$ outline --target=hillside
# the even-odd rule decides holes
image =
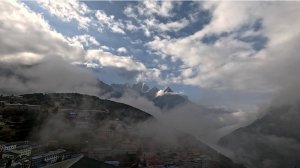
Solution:
[[[27,94],[21,95],[24,99],[24,103],[41,105],[43,107],[56,110],[63,109],[89,110],[99,110],[96,115],[100,115],[104,117],[103,119],[110,118],[110,119],[114,118],[115,119],[117,118],[123,121],[131,119],[133,122],[143,121],[151,117],[151,115],[145,112],[131,106],[125,104],[99,98],[95,96],[85,95],[77,93],[54,93],[44,94],[38,93],[36,94]]]
[[[300,166],[300,135],[299,131],[300,123],[300,109],[299,103],[295,105],[286,105],[275,107],[270,107],[267,111],[266,115],[247,126],[239,129],[224,137],[219,141],[220,145],[230,149],[236,154],[236,159],[244,163],[250,167],[256,168],[257,167],[270,167],[274,168],[285,167],[290,167],[292,168]]]
[[[51,119],[58,118],[57,121],[64,120],[64,123],[76,125],[80,124],[84,127],[88,122],[95,123],[106,120],[117,120],[126,125],[130,125],[147,120],[147,119],[152,118],[150,114],[128,105],[107,100],[98,99],[98,97],[73,93],[50,93],[48,94],[36,93],[34,94],[26,94],[18,96],[2,96],[0,100],[2,102],[2,107],[0,107],[0,112],[2,116],[1,122],[5,125],[1,125],[1,140],[8,141],[15,141],[22,140],[25,138],[35,137],[39,134],[33,134],[32,131],[38,131],[44,127]]]
[[[8,101],[1,109],[5,123],[10,123],[10,131],[14,133],[9,136],[4,136],[1,138],[10,141],[29,139],[34,142],[45,144],[50,144],[55,148],[62,148],[74,151],[79,151],[86,156],[100,161],[111,160],[119,160],[121,165],[125,167],[129,167],[133,164],[137,164],[142,161],[140,159],[143,155],[149,164],[158,164],[173,163],[187,168],[202,164],[202,160],[213,166],[220,168],[238,168],[242,166],[233,163],[232,161],[190,135],[177,130],[157,121],[150,115],[145,112],[125,104],[99,99],[98,97],[73,93],[51,93],[45,94],[38,93],[34,94],[26,94],[19,96],[0,97],[2,101]],[[11,122],[11,120],[18,120],[18,122]],[[27,129],[23,129],[25,124]]]

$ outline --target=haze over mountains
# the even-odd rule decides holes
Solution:
[[[146,84],[141,82],[135,84],[129,85],[131,84],[114,84],[108,85],[101,81],[99,81],[100,90],[101,90],[100,96],[102,96],[106,98],[120,98],[128,93],[128,94],[132,94],[132,96],[141,96],[153,102],[155,106],[156,106],[162,109],[170,109],[178,105],[182,105],[186,103],[191,103],[185,95],[178,93],[174,92],[170,87],[164,87],[166,88],[160,90],[156,87],[150,88]]]
[[[276,107],[269,107],[266,111],[266,115],[247,126],[238,129],[222,138],[219,142],[221,145],[234,151],[236,159],[244,163],[250,167],[262,167],[271,168],[290,167],[292,168],[300,165],[299,155],[300,151],[300,139],[299,130],[300,126],[299,123],[300,119],[299,110],[299,103],[294,105],[284,105]]]
[[[255,121],[247,126],[238,129],[220,139],[219,144],[233,151],[235,155],[235,158],[241,162],[245,163],[246,166],[255,168],[256,167],[272,168],[289,167],[299,167],[300,163],[300,150],[299,123],[300,119],[299,98],[299,86],[297,83],[293,83],[287,88],[275,96],[269,105],[261,109],[263,115]]]
[[[189,160],[195,156],[205,155],[216,161],[218,166],[222,167],[243,168],[243,166],[234,163],[228,158],[221,154],[190,134],[185,133],[181,130],[176,129],[145,112],[130,106],[124,104],[98,98],[98,97],[74,93],[47,93],[49,94],[38,93],[34,94],[26,94],[18,96],[1,96],[1,102],[18,102],[18,104],[6,104],[0,108],[1,113],[6,122],[10,122],[15,127],[9,127],[10,131],[6,128],[5,135],[1,135],[1,139],[15,141],[22,140],[26,138],[42,144],[52,142],[57,142],[57,145],[79,151],[90,157],[101,160],[107,157],[120,159],[129,152],[136,152],[137,150],[144,152],[164,153],[170,160],[170,155],[178,155],[180,159],[186,162],[194,162]],[[36,110],[26,109],[31,104],[35,104]],[[13,108],[17,105],[22,105],[22,108]],[[22,123],[25,119],[32,122]],[[16,134],[6,134],[9,132],[17,132]],[[121,164],[127,164],[124,160]]]
[[[235,161],[242,163],[249,167],[253,168],[262,167],[266,168],[293,167],[299,165],[300,141],[298,127],[300,118],[299,111],[299,105],[296,94],[288,95],[285,93],[280,94],[270,105],[266,105],[253,115],[245,116],[248,120],[236,120],[230,115],[240,115],[233,111],[224,109],[210,108],[198,105],[189,101],[187,97],[182,94],[177,93],[167,86],[164,90],[160,90],[155,87],[150,89],[144,82],[132,85],[112,85],[111,93],[115,93],[113,87],[117,88],[119,95],[115,97],[117,101],[123,101],[126,97],[128,103],[150,112],[153,110],[163,113],[164,115],[153,114],[164,122],[198,137],[218,149],[218,147],[214,146],[214,142],[221,146],[233,152],[229,154]],[[147,106],[143,107],[145,101],[151,104],[157,108]],[[177,97],[181,97],[179,103],[172,104]],[[143,103],[138,101],[140,97],[145,98]],[[154,98],[148,95],[156,95]],[[133,101],[128,101],[128,99],[133,99]],[[205,131],[200,129],[205,127]],[[125,96],[123,100],[121,96]],[[189,122],[184,122],[186,120]]]
[[[198,140],[210,146],[234,160],[250,168],[298,168],[300,157],[299,128],[300,112],[299,108],[300,96],[300,56],[300,2],[287,1],[262,2],[258,1],[249,2],[199,1],[82,1],[26,1],[0,0],[0,93],[4,95],[27,95],[47,100],[47,95],[74,94],[73,100],[62,101],[62,104],[74,104],[69,107],[81,109],[75,102],[84,97],[94,106],[101,104],[111,111],[108,123],[104,128],[109,128],[110,123],[118,123],[117,117],[124,116],[127,108],[145,117],[155,118],[160,124],[154,125],[156,131],[161,131],[156,140],[163,136],[164,143],[173,142],[171,138],[165,138],[169,129],[161,129],[167,127]],[[55,126],[57,120],[64,129],[47,130],[57,134],[62,130],[72,131],[74,127],[73,120],[66,126],[62,116],[54,115],[48,126]],[[13,116],[3,120],[7,125],[16,123]],[[11,104],[8,100],[8,106],[28,106],[25,104]],[[54,113],[55,104],[54,102],[50,111]],[[99,131],[95,125],[92,130]],[[27,123],[31,120],[23,120]]]

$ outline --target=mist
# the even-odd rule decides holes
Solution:
[[[111,100],[124,103],[140,109],[147,112],[152,115],[161,123],[169,127],[172,127],[186,133],[190,134],[208,144],[212,146],[216,146],[219,139],[224,136],[236,129],[246,125],[252,122],[258,118],[260,114],[257,112],[231,111],[229,111],[222,109],[211,109],[195,104],[188,103],[181,105],[176,106],[171,109],[162,109],[156,106],[150,101],[146,98],[130,92],[125,94],[120,98]]]
[[[106,118],[100,121],[91,119],[91,129],[77,129],[73,121],[66,120],[66,113],[54,111],[55,105],[49,109],[47,118],[41,127],[36,128],[30,137],[44,144],[55,137],[65,144],[79,143],[95,148],[100,148],[102,144],[111,143],[116,149],[122,138],[129,142],[146,144],[149,138],[158,150],[163,146],[174,148],[182,146],[182,137],[191,138],[189,144],[193,147],[195,141],[204,143],[250,168],[300,167],[300,137],[299,130],[300,112],[300,49],[299,45],[300,33],[300,5],[295,2],[251,2],[247,3],[237,2],[192,2],[188,7],[197,7],[189,12],[183,3],[159,2],[142,1],[135,5],[122,6],[123,11],[114,14],[112,7],[108,13],[98,5],[99,8],[92,9],[83,2],[77,1],[62,4],[62,11],[59,4],[53,5],[22,1],[0,1],[0,93],[4,95],[34,93],[79,93],[96,96],[127,104],[142,110],[154,117],[144,122],[122,121],[117,118]],[[176,85],[191,92],[195,91],[195,98],[202,96],[198,101],[181,104],[169,109],[156,107],[153,102],[138,93],[127,91],[118,98],[110,98],[109,86],[104,83],[105,88],[100,88],[99,81],[108,82],[130,83],[141,81],[159,86],[166,85]],[[111,136],[108,143],[101,136],[106,129],[118,134],[118,138]],[[93,109],[85,99],[79,106]],[[235,109],[213,107],[216,105],[227,104]],[[200,95],[202,90],[207,92],[208,97]],[[110,109],[100,110],[107,115]],[[100,117],[94,114],[86,113],[94,117]],[[200,101],[211,106],[202,105]],[[155,7],[153,11],[149,6]]]
[[[70,64],[58,57],[54,57],[50,58],[46,58],[35,64],[29,65],[25,65],[14,63],[5,64],[1,63],[0,84],[0,91],[3,93],[12,94],[33,93],[68,92],[76,92],[94,95],[98,94],[100,90],[97,86],[97,79],[92,73],[87,70]]]

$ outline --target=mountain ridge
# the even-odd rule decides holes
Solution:
[[[115,98],[119,98],[129,92],[132,92],[145,98],[154,103],[154,105],[162,109],[171,109],[175,107],[175,106],[182,105],[186,103],[190,103],[190,101],[187,96],[184,95],[173,91],[170,87],[165,87],[165,89],[163,89],[159,90],[156,86],[151,88],[147,85],[145,83],[139,82],[135,84],[129,85],[131,84],[114,84],[108,85],[101,81],[100,83],[99,81],[99,87],[101,91],[100,95],[98,96],[103,97],[107,98],[105,99]]]
[[[300,166],[299,156],[300,150],[300,135],[298,129],[300,126],[299,119],[300,121],[300,104],[296,104],[292,105],[285,105],[270,107],[266,110],[266,114],[262,117],[253,122],[247,126],[240,128],[225,136],[218,141],[220,145],[233,151],[237,157],[237,159],[245,163],[250,167],[270,167],[274,168],[285,167],[295,167]],[[259,146],[259,148],[252,149],[252,146]],[[294,146],[291,148],[287,148],[288,145]]]

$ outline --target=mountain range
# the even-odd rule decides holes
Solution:
[[[151,88],[147,85],[146,84],[141,82],[135,84],[129,85],[131,84],[113,84],[109,85],[99,80],[98,85],[101,91],[99,96],[102,97],[109,99],[112,98],[119,98],[129,93],[129,94],[133,94],[144,97],[150,101],[151,101],[155,104],[154,105],[162,109],[171,109],[178,105],[182,105],[186,103],[191,103],[188,98],[188,97],[180,93],[176,92],[175,92],[169,87],[164,87],[166,88],[160,90],[156,87]]]
[[[43,142],[56,141],[58,145],[82,151],[88,156],[99,157],[103,155],[108,155],[107,150],[116,152],[110,156],[119,158],[124,150],[139,150],[141,145],[158,153],[167,153],[172,154],[177,153],[182,159],[193,158],[193,152],[198,155],[206,155],[216,161],[219,167],[230,168],[243,168],[243,166],[233,163],[231,160],[210,147],[193,136],[159,122],[152,116],[146,112],[125,104],[102,99],[95,96],[84,95],[76,93],[36,93],[34,94],[24,94],[17,97],[11,96],[5,97],[1,97],[1,100],[26,105],[38,105],[39,109],[36,112],[21,108],[13,111],[5,108],[1,110],[6,121],[13,120],[21,121],[14,124],[21,124],[28,117],[27,113],[32,114],[30,117],[30,122],[26,123],[28,128],[27,131],[20,127],[14,127],[11,129],[26,131],[27,136],[19,137],[14,138],[29,138],[35,141]],[[166,88],[164,94],[171,92],[171,88]],[[199,164],[196,160],[189,164]],[[96,151],[106,149],[98,153]],[[43,115],[43,117],[38,116]]]
[[[273,106],[266,109],[262,116],[246,126],[239,128],[238,127],[234,128],[232,133],[227,134],[219,140],[218,144],[223,147],[233,151],[234,155],[234,159],[238,162],[243,164],[250,168],[267,168],[292,167],[290,168],[300,167],[300,135],[297,128],[300,128],[300,104],[295,104],[291,105],[287,105]],[[229,126],[234,123],[224,121],[220,122],[218,118],[226,119],[226,118],[232,111],[224,109],[210,108],[193,103],[183,94],[174,92],[170,87],[165,87],[165,89],[159,89],[155,87],[149,88],[144,82],[131,85],[125,84],[118,84],[106,85],[106,96],[116,98],[124,96],[127,93],[133,93],[146,98],[161,109],[172,111],[185,111],[186,115],[191,115],[199,119],[198,129],[205,128],[209,131],[219,128]],[[205,122],[205,117],[210,123]]]

